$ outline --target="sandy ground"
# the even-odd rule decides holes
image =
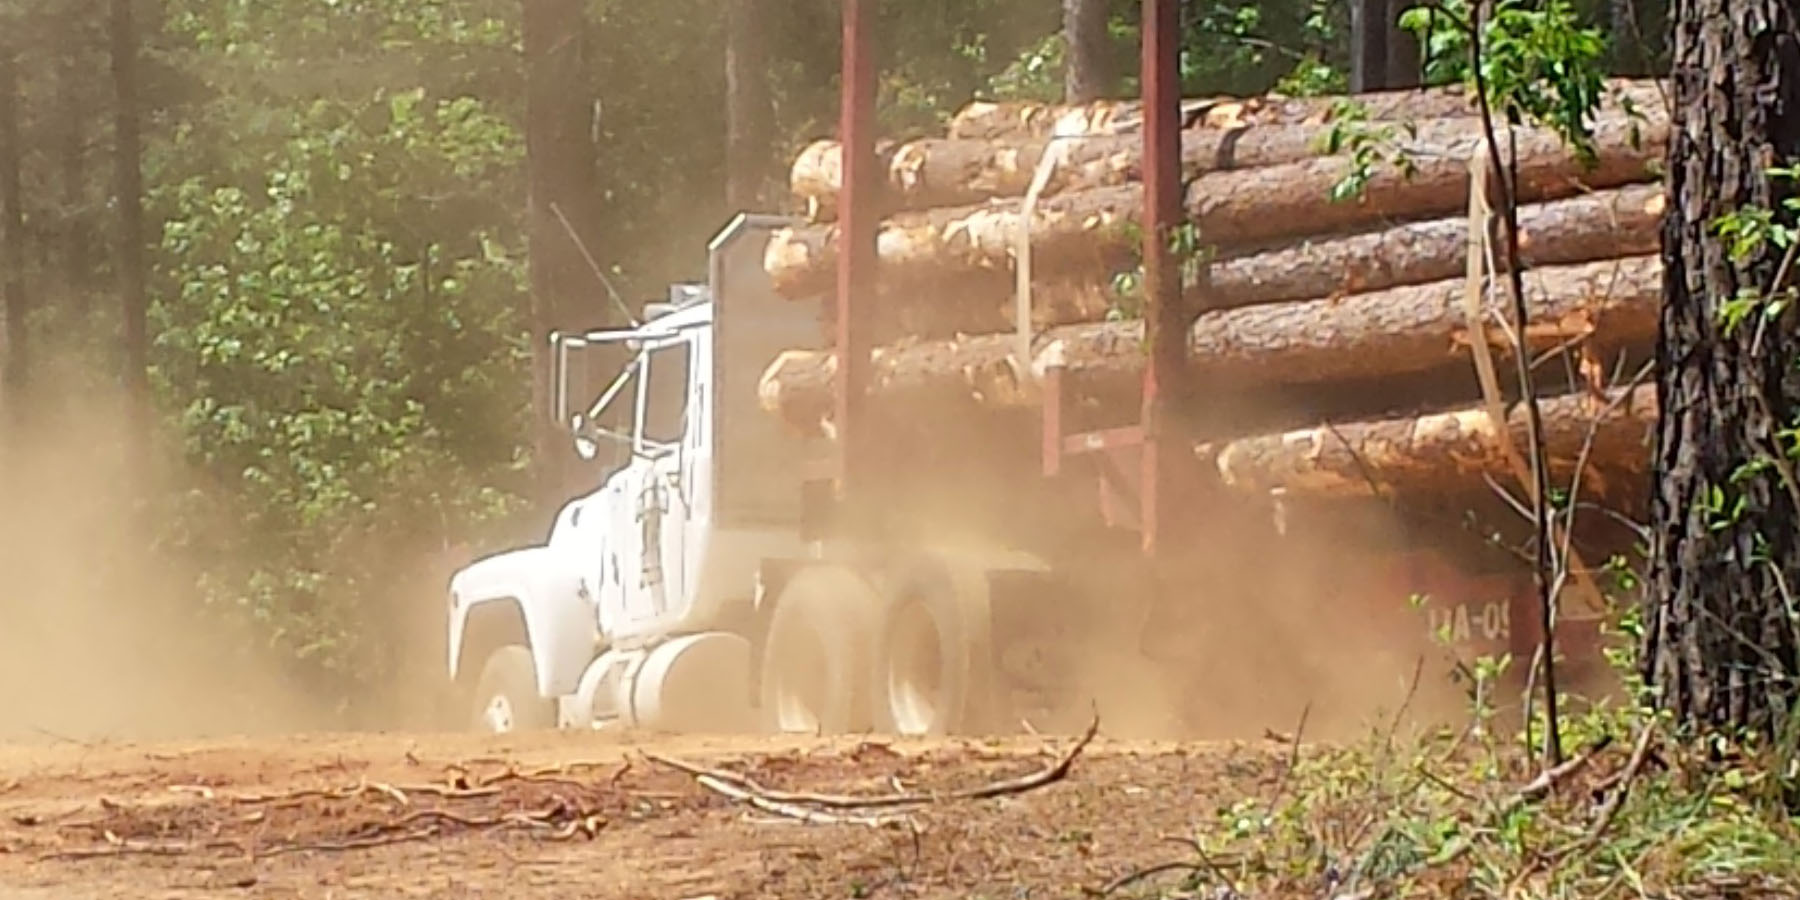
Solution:
[[[1095,740],[1076,760],[1065,780],[992,799],[938,802],[916,809],[908,822],[802,822],[746,806],[647,756],[655,754],[750,775],[767,789],[818,792],[939,792],[1041,773],[1075,742],[1074,736],[975,741],[712,739],[590,734],[546,734],[495,739],[472,736],[318,736],[173,744],[44,744],[0,746],[0,900],[238,897],[301,898],[394,897],[620,898],[1079,897],[1134,869],[1183,857],[1170,838],[1188,835],[1230,801],[1273,791],[1288,750],[1276,743],[1187,745]]]

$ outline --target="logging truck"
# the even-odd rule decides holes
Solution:
[[[1269,725],[1337,688],[1353,691],[1460,668],[1473,656],[1530,655],[1551,623],[1569,656],[1592,655],[1595,614],[1546,619],[1519,551],[1526,430],[1517,358],[1536,371],[1547,469],[1563,495],[1554,533],[1589,604],[1597,600],[1592,564],[1634,536],[1603,535],[1606,518],[1562,511],[1641,495],[1652,392],[1607,376],[1649,358],[1662,279],[1655,238],[1663,198],[1655,173],[1669,121],[1606,115],[1596,123],[1593,166],[1581,166],[1553,135],[1519,126],[1515,138],[1528,328],[1507,330],[1479,126],[1466,99],[1445,91],[1364,97],[1375,118],[1437,117],[1409,132],[1414,161],[1378,163],[1359,201],[1328,200],[1347,159],[1317,151],[1327,101],[1175,101],[1169,66],[1144,73],[1150,103],[1054,109],[971,104],[943,137],[876,151],[870,130],[873,76],[855,62],[867,29],[847,1],[843,141],[814,144],[796,160],[791,182],[805,219],[739,214],[710,244],[704,281],[674,286],[631,327],[551,336],[555,416],[584,458],[611,461],[593,491],[566,503],[542,544],[478,559],[449,581],[449,672],[477,729],[631,727],[673,731],[932,734],[1077,727],[1102,694],[1154,690],[1206,718]],[[1179,221],[1194,223],[1213,254],[1190,291],[1166,241]],[[1121,311],[1103,287],[1131,268],[1132,235],[1141,232],[1142,310]],[[1621,83],[1613,100],[1652,96],[1654,84]]]

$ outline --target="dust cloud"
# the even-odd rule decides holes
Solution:
[[[1381,559],[1350,550],[1369,536],[1326,530],[1303,535],[1272,535],[1246,511],[1234,510],[1213,522],[1152,589],[1143,573],[1134,587],[1088,588],[1092,603],[1126,615],[1109,634],[1080,648],[1073,663],[1077,678],[1112,736],[1143,739],[1248,740],[1302,730],[1307,740],[1351,739],[1398,720],[1413,725],[1442,724],[1462,714],[1461,690],[1451,682],[1443,648],[1430,642],[1423,619],[1407,605],[1405,589],[1382,574]],[[1113,568],[1150,565],[1129,559],[1110,562]]]
[[[0,741],[71,741],[167,739],[339,729],[377,722],[424,721],[416,685],[368,685],[357,715],[346,715],[342,693],[319,684],[318,675],[270,648],[267,627],[251,628],[239,612],[206,608],[198,587],[201,571],[157,549],[159,537],[178,523],[156,520],[139,501],[139,485],[166,491],[183,480],[154,461],[175,455],[128,444],[117,397],[73,392],[35,410],[26,429],[0,411],[0,552]],[[439,641],[398,642],[416,672],[437,661]],[[421,614],[418,621],[395,625],[429,637],[441,629],[438,620]],[[63,383],[46,364],[40,384]],[[423,612],[438,613],[442,607],[433,602]]]
[[[1454,721],[1466,715],[1466,694],[1451,678],[1449,651],[1433,639],[1426,616],[1408,603],[1412,588],[1398,563],[1420,540],[1417,530],[1382,503],[1353,503],[1343,508],[1289,510],[1280,528],[1269,503],[1195,485],[1178,486],[1172,497],[1185,511],[1167,562],[1155,576],[1133,530],[1100,531],[1098,498],[1091,474],[1054,484],[1042,474],[1038,435],[1025,423],[931,409],[929,398],[921,411],[908,407],[881,468],[897,474],[882,496],[885,511],[912,520],[908,533],[924,546],[956,558],[996,557],[1007,544],[1049,564],[1070,593],[1026,600],[1034,609],[1022,617],[997,616],[993,635],[1003,673],[1024,672],[1027,681],[1057,682],[1069,695],[1061,707],[1025,723],[1042,731],[1079,731],[1096,710],[1109,736],[1150,740],[1238,740],[1292,732],[1304,716],[1307,738],[1349,739],[1397,721],[1423,727]],[[1017,719],[991,723],[999,731],[1017,731]]]

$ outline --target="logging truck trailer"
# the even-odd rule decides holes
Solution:
[[[831,477],[841,463],[833,438],[799,432],[759,408],[759,379],[772,358],[792,348],[830,345],[817,310],[778,296],[761,264],[768,235],[786,219],[743,215],[711,242],[707,283],[675,285],[635,328],[552,336],[556,408],[581,456],[620,458],[597,489],[564,505],[543,544],[483,558],[454,574],[449,587],[449,669],[474,728],[490,731],[625,726],[661,731],[727,733],[967,733],[1080,727],[1097,692],[1127,664],[1181,690],[1224,690],[1209,657],[1247,670],[1242,693],[1254,695],[1255,669],[1314,666],[1322,684],[1345,666],[1406,673],[1430,630],[1445,629],[1469,652],[1504,649],[1512,642],[1517,579],[1479,581],[1438,563],[1436,584],[1465,599],[1420,620],[1404,598],[1427,587],[1412,558],[1348,555],[1317,585],[1340,614],[1309,630],[1313,643],[1234,631],[1225,607],[1269,601],[1286,572],[1275,531],[1239,536],[1247,519],[1207,506],[1188,526],[1212,551],[1193,555],[1179,577],[1190,586],[1233,580],[1233,586],[1162,605],[1137,541],[1129,481],[1071,477],[1080,458],[1103,467],[1141,451],[1128,429],[1066,435],[1052,395],[1042,416],[1041,447],[1021,447],[995,435],[943,434],[928,422],[863,422],[880,434],[879,481],[865,496],[875,522],[846,522],[849,506],[832,500]],[[618,374],[586,393],[579,382],[583,356],[626,359]],[[994,460],[1034,458],[1041,449],[1044,469],[1016,470]],[[1174,646],[1146,650],[1145,633],[1167,635]],[[1270,642],[1259,657],[1229,648]]]
[[[1141,406],[1095,419],[1071,397],[1055,364],[1032,376],[1041,402],[985,422],[895,416],[867,403],[877,236],[869,20],[862,0],[844,0],[843,183],[835,302],[799,303],[778,294],[763,261],[772,231],[793,224],[783,218],[740,214],[711,242],[705,283],[677,285],[632,328],[552,335],[556,416],[585,458],[616,457],[598,487],[561,508],[544,543],[483,558],[453,574],[448,591],[448,670],[479,730],[628,726],[667,731],[933,734],[1079,727],[1101,690],[1135,670],[1131,685],[1286,716],[1268,701],[1271,672],[1313,668],[1307,690],[1390,668],[1396,689],[1442,631],[1464,657],[1532,648],[1529,578],[1471,571],[1440,530],[1393,553],[1346,545],[1327,563],[1315,546],[1305,566],[1285,549],[1290,519],[1339,518],[1329,533],[1352,534],[1370,504],[1284,514],[1209,490],[1176,412],[1183,368],[1188,324],[1167,236],[1181,218],[1176,0],[1145,0],[1144,157],[1147,364]],[[785,352],[830,350],[836,369],[823,434],[796,430],[761,408],[759,382]],[[574,377],[586,358],[625,359],[601,386]],[[1435,594],[1423,618],[1404,598]]]

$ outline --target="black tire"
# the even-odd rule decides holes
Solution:
[[[499,647],[486,660],[471,700],[471,724],[475,730],[487,733],[506,733],[553,729],[556,724],[555,704],[539,696],[536,684],[535,664],[528,648],[516,645]],[[496,706],[504,706],[505,713],[489,714]],[[505,722],[504,728],[499,720],[503,715]]]
[[[875,721],[878,730],[907,736],[940,735],[980,729],[994,708],[992,668],[991,617],[987,584],[983,572],[968,567],[927,565],[909,571],[894,586],[878,629],[872,669]]]
[[[820,567],[799,572],[781,592],[769,623],[760,672],[759,711],[767,733],[847,734],[869,729],[868,667],[880,597],[861,579],[845,569]]]

